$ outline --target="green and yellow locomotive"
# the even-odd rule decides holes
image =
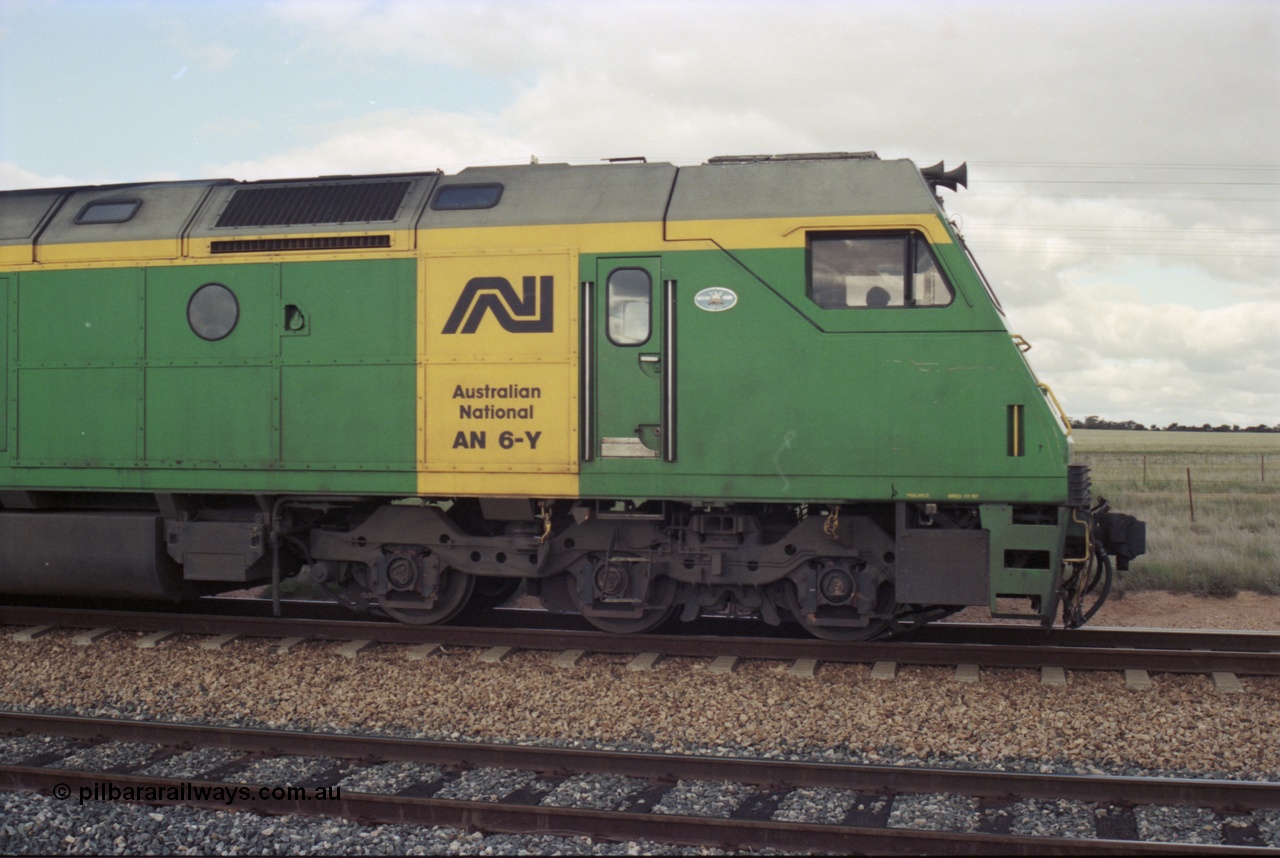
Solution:
[[[574,611],[608,631],[643,632],[675,614],[754,613],[771,623],[795,620],[820,637],[854,640],[900,629],[970,604],[1051,623],[1061,603],[1068,625],[1083,621],[1086,591],[1104,592],[1114,554],[1123,563],[1143,552],[1143,525],[1091,501],[1086,470],[1071,464],[1070,432],[1046,387],[1038,383],[935,194],[963,176],[864,153],[716,158],[694,168],[638,162],[474,168],[461,171],[244,183],[227,180],[2,192],[0,206],[0,593],[179,598],[305,573],[355,608],[375,608],[411,623],[445,622],[474,598],[497,598],[522,582],[552,610]]]

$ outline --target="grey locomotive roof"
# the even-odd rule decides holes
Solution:
[[[852,158],[782,159],[716,162],[680,170],[667,214],[667,221],[755,218],[923,213],[937,209],[933,194],[911,161]]]
[[[424,228],[639,222],[661,221],[677,169],[669,163],[642,164],[622,163],[601,165],[573,166],[554,164],[468,168],[455,175],[442,178],[440,186],[491,183],[501,183],[504,189],[500,204],[490,209],[445,212],[428,210],[419,224]]]
[[[133,241],[177,238],[182,235],[196,209],[212,187],[227,184],[227,179],[77,189],[67,198],[40,235],[40,244],[60,244],[125,240]],[[140,202],[135,215],[123,223],[77,223],[78,216],[91,204],[135,200]]]
[[[0,246],[29,243],[59,200],[64,196],[64,192],[57,190],[43,190],[27,191],[9,191],[0,196]]]
[[[937,209],[933,192],[912,161],[877,159],[873,153],[822,153],[814,155],[732,156],[712,159],[703,165],[678,168],[668,163],[625,163],[579,166],[551,164],[469,168],[451,176],[435,172],[254,182],[216,180],[0,192],[0,245],[192,238],[229,238],[259,235],[338,233],[465,227],[714,220],[756,218],[921,213]],[[431,207],[437,193],[454,186],[501,186],[499,202],[488,207],[439,210]],[[123,222],[79,223],[88,205],[138,200],[136,212]]]

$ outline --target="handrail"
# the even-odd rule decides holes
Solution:
[[[1052,403],[1060,418],[1065,428],[1067,437],[1072,436],[1072,427],[1070,421],[1056,396],[1048,385],[1042,382],[1037,382],[1037,385],[1044,393]]]

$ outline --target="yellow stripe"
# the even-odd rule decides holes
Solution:
[[[6,269],[10,267],[24,266],[32,264],[32,249],[30,245],[19,245],[15,246],[0,247],[0,269]]]
[[[685,221],[669,222],[667,229],[668,240],[708,238],[729,249],[744,249],[786,247],[791,248],[804,247],[808,231],[912,229],[922,231],[933,244],[951,244],[951,236],[936,214],[911,215],[839,216],[795,218],[768,218],[718,221]]]
[[[182,256],[180,239],[171,238],[156,240],[54,244],[39,244],[36,249],[36,257],[38,264],[52,266],[89,263],[113,263],[134,265],[143,260],[172,260]]]
[[[578,474],[504,474],[469,472],[453,473],[423,473],[419,475],[418,486],[419,494],[424,497],[479,496],[549,498],[575,498],[579,496]]]
[[[414,248],[414,230],[342,232],[340,235],[390,235],[392,247],[371,249],[218,253],[210,252],[211,239],[192,239],[184,250],[176,239],[39,245],[36,249],[37,263],[42,270],[60,270],[90,266],[104,268],[131,267],[143,263],[152,266],[176,266],[196,264],[238,264],[272,262],[330,261],[337,259],[377,259],[411,255]],[[31,245],[0,247],[0,269],[19,268],[32,264]],[[235,237],[255,240],[318,238],[333,238],[335,233],[269,234]]]
[[[609,253],[623,254],[714,249],[716,245],[732,249],[804,248],[808,230],[914,229],[923,232],[933,244],[951,244],[950,234],[936,214],[915,215],[772,218],[709,221],[675,221],[667,224],[665,242],[661,222],[487,227],[424,230],[419,234],[420,250],[428,254],[484,251],[494,248],[536,248],[549,245],[576,246],[582,254]]]
[[[178,239],[41,245],[37,249],[37,263],[43,270],[86,266],[123,267],[144,262],[162,265],[206,264],[215,259],[219,264],[347,259],[372,259],[402,256],[417,251],[429,256],[486,253],[570,246],[584,254],[703,250],[718,246],[734,249],[804,248],[808,230],[916,229],[924,233],[933,244],[951,244],[950,234],[936,214],[911,215],[768,218],[709,221],[674,221],[667,224],[665,241],[662,222],[449,228],[352,232],[341,235],[390,235],[392,244],[388,249],[260,252],[211,254],[209,238],[191,239],[184,248]],[[0,248],[0,269],[18,269],[31,265],[31,248],[27,244]],[[333,237],[336,233],[236,235],[237,239],[257,240]]]

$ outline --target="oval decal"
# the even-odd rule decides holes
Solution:
[[[711,312],[718,312],[728,310],[736,305],[738,297],[734,291],[728,288],[716,286],[703,289],[695,295],[694,302],[699,308]]]

